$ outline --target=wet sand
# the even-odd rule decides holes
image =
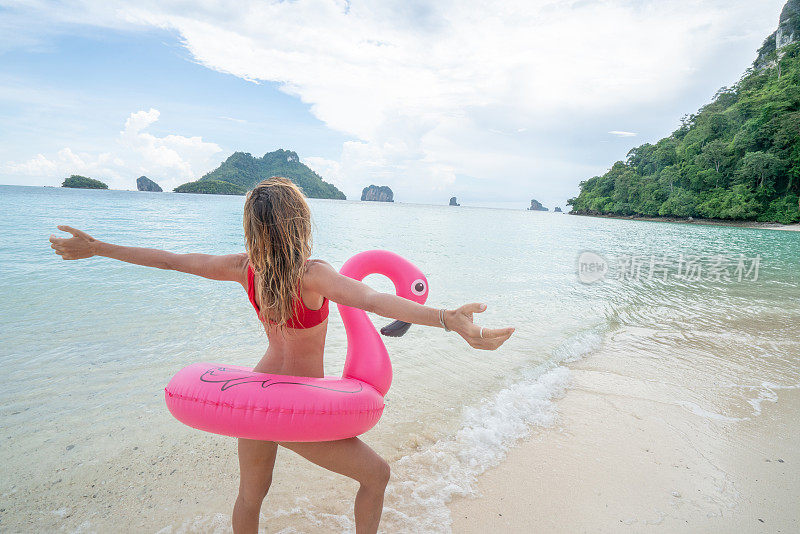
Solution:
[[[628,368],[624,355],[601,352],[572,366],[572,387],[557,404],[559,415],[555,428],[537,430],[515,448],[501,464],[478,478],[476,496],[455,499],[450,505],[455,533],[511,532],[800,532],[800,508],[796,507],[800,489],[800,389],[777,389],[777,402],[761,402],[754,413],[744,413],[740,407],[722,415],[678,399],[686,398],[686,383],[664,380]]]

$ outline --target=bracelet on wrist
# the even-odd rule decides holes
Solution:
[[[449,332],[452,330],[447,327],[445,322],[444,317],[446,310],[444,309],[440,309],[439,312],[439,320],[442,327],[445,331],[445,332]]]

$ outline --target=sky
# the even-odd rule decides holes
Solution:
[[[145,174],[166,190],[203,176],[236,150],[259,156],[279,148],[296,151],[302,161],[355,200],[367,184],[390,185],[398,202],[445,203],[455,195],[463,205],[527,206],[533,197],[552,209],[578,194],[580,181],[602,173],[634,147],[670,135],[682,117],[709,102],[720,87],[734,84],[751,64],[762,41],[776,29],[783,0],[527,0],[514,1],[322,0],[213,2],[209,0],[138,0],[26,1],[0,0],[0,184],[57,186],[72,173],[103,180],[113,189],[135,189],[135,178]]]

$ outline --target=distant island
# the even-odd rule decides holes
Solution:
[[[800,42],[800,0],[789,0],[782,10],[778,30],[766,39],[753,65],[734,87],[719,89],[713,101],[694,114],[684,117],[681,126],[669,136],[653,144],[645,144],[630,150],[626,161],[617,161],[606,174],[581,182],[579,195],[568,202],[575,214],[657,218],[666,217],[761,221],[789,224],[800,220]]]
[[[254,157],[250,153],[236,152],[229,157],[217,168],[196,181],[183,184],[175,188],[175,192],[186,193],[243,195],[261,181],[273,176],[282,176],[289,179],[301,188],[307,197],[346,200],[345,195],[333,185],[324,181],[321,177],[301,162],[296,152],[281,149],[265,154],[262,158]]]
[[[159,192],[163,191],[161,187],[155,182],[151,180],[145,176],[140,176],[136,182],[138,191]]]
[[[108,189],[108,186],[104,182],[90,178],[78,175],[72,175],[63,181],[62,187],[69,188],[94,189]]]
[[[549,211],[548,208],[544,207],[541,203],[534,199],[531,199],[531,204],[529,208],[526,209],[529,211]]]
[[[559,207],[555,207],[554,212],[555,213],[562,213],[562,209]]]
[[[361,201],[393,202],[393,191],[387,186],[382,186],[370,185],[362,190]]]
[[[180,193],[212,194],[229,195],[243,195],[247,193],[248,189],[231,183],[226,181],[216,180],[205,180],[186,183],[179,186],[174,189],[175,192]]]
[[[450,206],[460,206],[460,205],[457,201],[457,197],[451,197],[449,203]]]

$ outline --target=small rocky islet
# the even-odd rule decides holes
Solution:
[[[549,211],[548,208],[544,207],[540,202],[532,198],[530,208],[527,208],[528,211]]]
[[[362,190],[361,200],[364,201],[389,202],[393,202],[393,191],[387,186],[369,185]]]
[[[136,181],[138,191],[155,192],[163,192],[163,190],[157,183],[150,179],[145,176],[140,176]]]

